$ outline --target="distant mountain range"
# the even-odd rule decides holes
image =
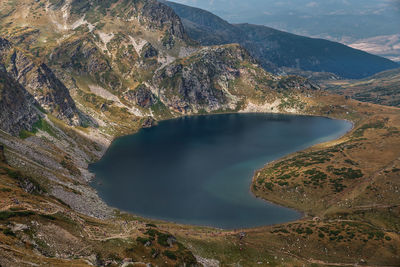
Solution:
[[[166,1],[164,3],[172,7],[177,14],[181,17],[186,32],[189,36],[203,45],[215,45],[231,43],[239,43],[248,50],[250,54],[258,60],[264,68],[270,71],[279,72],[280,68],[285,67],[317,72],[330,72],[345,78],[355,79],[368,77],[378,72],[398,67],[397,63],[338,43],[326,40],[305,37],[281,31],[268,27],[249,24],[231,24],[217,16],[207,11],[201,9]]]
[[[237,0],[171,0],[171,1],[200,8],[211,12],[232,23],[249,23],[263,25],[275,28],[281,30],[306,36],[317,36],[326,39],[342,42],[351,42],[362,39],[385,35],[399,34],[400,17],[399,15],[400,9],[400,1],[396,0],[327,0],[323,1],[303,0],[282,0],[278,1],[268,0],[249,0],[245,1]]]

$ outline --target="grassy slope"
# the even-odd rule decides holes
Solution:
[[[350,101],[343,107],[345,112],[355,111],[352,119],[355,123],[355,128],[341,139],[319,145],[269,164],[255,173],[252,190],[256,195],[271,201],[303,211],[306,215],[302,221],[273,228],[274,236],[287,243],[286,250],[300,257],[318,259],[330,262],[354,263],[363,259],[370,264],[395,266],[400,263],[399,254],[399,235],[400,225],[397,219],[400,213],[400,184],[398,170],[400,166],[400,114],[399,109],[368,104],[360,104]],[[299,248],[293,246],[298,237],[304,240]],[[333,112],[333,116],[342,117],[345,113]],[[333,98],[329,100],[333,107],[338,101]],[[334,253],[324,253],[325,249]]]
[[[355,80],[323,81],[322,84],[326,89],[336,93],[345,95],[364,102],[368,102],[385,105],[395,106],[400,107],[400,69],[396,69],[383,72],[362,80]]]

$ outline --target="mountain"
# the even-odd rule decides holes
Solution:
[[[0,266],[193,266],[244,265],[300,266],[317,264],[338,265],[359,264],[397,266],[400,248],[398,219],[400,212],[398,200],[399,114],[396,108],[363,103],[324,91],[305,77],[272,74],[260,66],[247,50],[237,44],[203,46],[189,37],[180,18],[170,7],[153,0],[16,0],[0,2]],[[306,213],[302,219],[286,224],[234,231],[178,224],[135,216],[106,205],[91,185],[95,181],[88,164],[100,160],[116,137],[135,133],[166,119],[199,114],[215,114],[224,112],[260,112],[314,115],[350,120],[354,123],[354,129],[341,139],[311,148],[299,158],[272,165],[275,169],[263,169],[253,180],[251,187],[257,195]],[[321,77],[335,77],[324,72]],[[312,203],[308,209],[301,203]],[[326,179],[328,173],[335,175]]]
[[[316,1],[302,0],[284,0],[280,1],[266,0],[250,0],[246,1],[232,0],[199,1],[193,0],[172,0],[175,2],[200,8],[211,12],[232,23],[249,23],[263,25],[292,33],[308,36],[318,37],[334,41],[346,43],[348,42],[352,43],[362,39],[387,35],[399,34],[398,26],[400,22],[399,12],[400,10],[400,5],[398,1],[375,0],[365,0],[361,3],[356,0],[349,0],[345,1],[339,0]]]
[[[324,81],[322,83],[324,88],[335,93],[344,95],[365,102],[369,102],[383,105],[387,105],[400,107],[400,69],[395,69],[382,72],[361,80]]]
[[[70,124],[86,126],[93,124],[111,134],[126,133],[135,125],[146,118],[162,119],[187,114],[245,109],[249,104],[265,105],[264,101],[277,103],[286,98],[286,92],[281,91],[276,84],[284,84],[286,78],[271,75],[260,68],[248,53],[236,45],[228,45],[211,48],[202,47],[188,37],[179,18],[170,7],[155,1],[82,1],[74,0],[42,1],[32,2],[25,0],[17,0],[14,5],[1,4],[0,34],[10,42],[13,48],[4,52],[3,60],[7,66],[8,72],[28,90],[45,109],[60,119],[68,119]],[[305,87],[287,88],[288,92],[294,92],[293,96],[301,98],[301,91],[314,88],[301,78],[294,78]],[[21,62],[27,62],[18,65],[7,58],[15,58]],[[259,75],[258,80],[251,76],[250,69]],[[180,81],[171,81],[172,70],[174,78],[182,76]],[[246,87],[248,91],[238,90],[239,86]],[[55,106],[49,106],[50,101],[58,104]],[[265,86],[265,81],[270,81],[270,86]],[[11,55],[16,49],[16,56]],[[174,87],[180,85],[179,91]]]
[[[168,5],[171,6],[182,19],[186,31],[189,36],[204,45],[212,45],[232,43],[239,43],[248,50],[251,55],[257,59],[264,68],[277,71],[277,68],[286,67],[317,72],[330,72],[343,77],[355,79],[367,77],[381,71],[398,67],[395,62],[348,47],[342,44],[321,39],[310,38],[284,32],[267,27],[249,24],[231,24],[207,11],[171,2],[164,2]]]

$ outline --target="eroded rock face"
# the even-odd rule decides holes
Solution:
[[[23,130],[32,130],[32,125],[40,119],[40,113],[34,106],[35,101],[24,88],[5,72],[5,70],[0,67],[0,129],[13,135],[18,135]]]
[[[149,43],[147,43],[143,48],[141,54],[142,57],[145,58],[149,58],[158,56],[158,51]]]
[[[150,1],[146,1],[141,12],[141,14],[150,25],[154,25],[161,29],[166,28],[169,33],[174,36],[181,39],[185,39],[185,34],[183,25],[178,15],[169,7],[157,1],[153,0],[148,0]]]
[[[156,121],[151,117],[147,117],[143,119],[142,122],[142,127],[145,128],[150,128],[156,124]]]
[[[0,63],[5,64],[5,71],[31,94],[40,105],[49,112],[71,124],[77,125],[80,123],[79,114],[74,102],[70,95],[68,90],[64,85],[45,64],[37,64],[29,57],[24,54],[21,50],[13,48],[11,44],[6,40],[0,38]]]
[[[148,108],[152,106],[152,105],[156,103],[156,99],[152,92],[148,89],[145,85],[141,84],[134,90],[130,90],[126,92],[124,96],[126,100],[127,100],[139,106],[144,108]]]

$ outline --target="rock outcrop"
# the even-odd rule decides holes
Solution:
[[[4,64],[6,72],[26,89],[45,110],[53,114],[60,119],[64,120],[71,124],[78,125],[80,124],[79,113],[74,102],[70,95],[68,90],[65,86],[45,64],[41,63],[36,63],[32,58],[28,56],[22,51],[12,46],[7,40],[0,38],[0,63]]]
[[[238,46],[232,45],[232,46],[207,48],[187,58],[175,62],[167,66],[156,74],[153,79],[154,86],[159,89],[155,92],[163,103],[179,113],[185,113],[196,112],[203,109],[207,111],[215,111],[221,109],[228,108],[229,104],[233,102],[230,92],[221,84],[226,84],[239,78],[240,74],[238,64],[243,61],[254,62],[246,52]]]
[[[135,90],[131,90],[127,91],[124,95],[124,97],[126,100],[131,102],[138,106],[145,108],[148,108],[155,104],[156,100],[155,96],[153,94],[145,85],[141,84]]]
[[[142,48],[141,55],[144,58],[149,58],[158,56],[158,51],[149,43],[148,43]]]
[[[168,33],[178,38],[182,39],[186,38],[186,37],[183,25],[179,17],[173,10],[173,9],[155,0],[146,1],[141,11],[141,15],[147,23],[149,25],[154,25],[160,29],[166,29]]]
[[[0,129],[13,135],[18,135],[23,130],[31,130],[34,123],[40,119],[40,113],[34,106],[35,101],[23,87],[5,72],[6,71],[0,67]]]

